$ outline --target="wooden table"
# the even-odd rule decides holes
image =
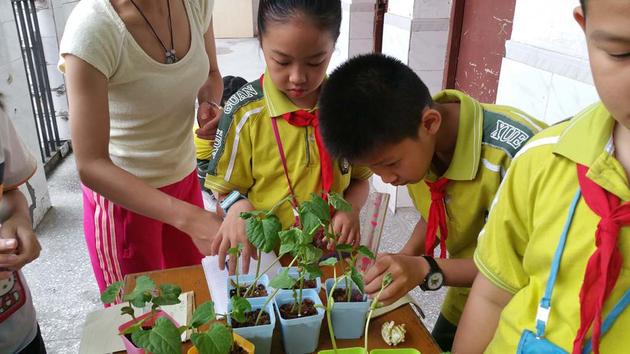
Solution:
[[[390,348],[383,340],[380,333],[382,324],[393,320],[398,324],[404,323],[407,329],[405,342],[399,347],[414,348],[420,350],[422,354],[437,354],[441,351],[410,305],[408,304],[372,320],[369,329],[369,349]],[[176,284],[181,287],[183,292],[193,291],[196,306],[210,300],[210,296],[203,269],[200,265],[188,267],[170,269],[145,273],[128,274],[125,278],[124,292],[128,293],[132,291],[135,285],[135,280],[138,276],[147,275],[159,285],[166,283]],[[319,350],[331,349],[331,343],[325,318],[322,323],[320,334],[320,343]],[[279,323],[274,332],[271,354],[284,354],[280,332]],[[337,340],[338,348],[351,347],[363,347],[363,338],[355,340]],[[183,354],[191,346],[190,342],[184,344]],[[321,291],[320,296],[325,303],[325,292]],[[331,276],[325,270],[324,279]]]

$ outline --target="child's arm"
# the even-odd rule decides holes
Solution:
[[[365,289],[369,296],[374,296],[379,291],[382,278],[386,273],[391,273],[395,280],[382,293],[379,300],[385,304],[389,304],[394,302],[422,283],[429,271],[429,263],[421,256],[410,256],[398,254],[383,254],[378,256],[374,265],[370,268],[365,276],[366,285]],[[471,287],[477,273],[477,269],[472,259],[435,259],[444,274],[444,286],[467,287]]]
[[[211,241],[220,225],[220,220],[213,214],[193,205],[172,197],[150,186],[136,177],[113,164],[109,157],[109,122],[107,78],[96,69],[74,55],[65,55],[66,69],[70,107],[72,140],[79,174],[83,184],[115,203],[137,213],[169,224],[181,230],[190,236],[202,253],[208,253]]]
[[[498,287],[488,280],[481,272],[476,278],[464,310],[463,315],[458,325],[458,329],[456,334],[452,352],[455,353],[482,353],[486,348],[493,336],[496,330],[501,312],[513,296],[512,294]]]
[[[427,225],[423,218],[421,216],[413,231],[411,236],[405,245],[399,253],[403,255],[414,256],[422,255],[424,253],[426,229]]]
[[[349,212],[345,212],[337,211],[332,219],[331,226],[334,233],[340,235],[337,241],[340,244],[354,244],[360,242],[360,226],[359,215],[361,210],[367,199],[369,192],[369,180],[357,179],[352,179],[348,187],[344,193],[344,197],[352,206],[352,210]],[[332,244],[330,244],[328,248],[332,248]]]
[[[10,275],[10,272],[19,270],[27,264],[38,258],[41,248],[36,236],[33,230],[27,200],[18,189],[5,192],[0,203],[0,245],[0,279],[4,279]]]

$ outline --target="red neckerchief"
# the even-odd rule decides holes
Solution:
[[[601,218],[595,234],[595,243],[597,248],[588,261],[580,294],[580,327],[574,342],[573,353],[580,354],[587,334],[592,324],[592,345],[594,354],[598,354],[601,334],[601,317],[602,308],[614,287],[619,276],[623,260],[617,242],[621,228],[630,224],[630,201],[621,205],[618,197],[602,188],[586,176],[588,167],[577,164],[577,170],[579,183],[584,200],[591,210]]]
[[[446,216],[444,200],[446,187],[449,180],[443,177],[434,182],[425,181],[429,188],[431,195],[431,203],[429,211],[425,240],[425,254],[433,257],[436,246],[437,235],[438,227],[440,232],[440,258],[446,258],[446,240],[448,235],[448,231],[446,221]]]
[[[318,148],[320,159],[321,174],[323,194],[324,198],[327,199],[327,195],[331,190],[334,178],[333,171],[333,164],[330,156],[323,142],[319,126],[318,114],[318,110],[312,113],[302,109],[296,111],[283,114],[280,117],[285,120],[291,125],[301,127],[312,126],[314,130],[316,142]],[[264,74],[260,79],[262,87],[264,80]]]

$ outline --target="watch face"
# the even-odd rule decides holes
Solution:
[[[427,281],[427,288],[430,290],[436,290],[440,288],[442,286],[443,282],[443,274],[437,272],[430,275]]]

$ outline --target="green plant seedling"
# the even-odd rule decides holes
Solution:
[[[391,273],[386,273],[383,278],[381,283],[381,287],[375,298],[374,298],[369,311],[365,328],[364,343],[364,347],[366,354],[368,351],[368,340],[369,326],[372,315],[375,309],[380,306],[378,301],[384,289],[388,287],[393,281],[393,277]]]

